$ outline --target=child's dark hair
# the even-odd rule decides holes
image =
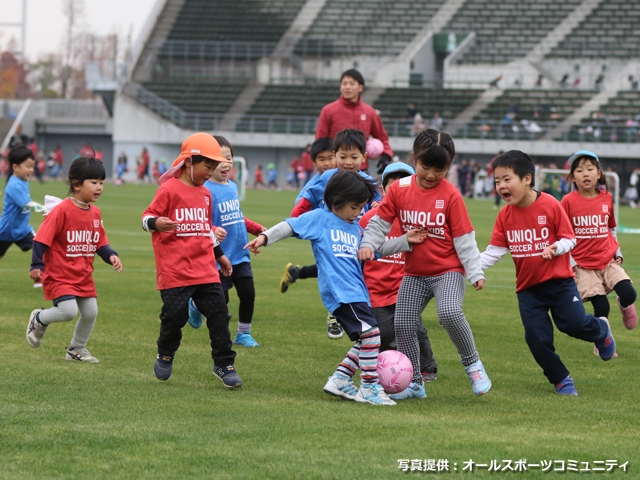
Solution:
[[[524,152],[517,150],[510,150],[496,157],[492,164],[494,171],[499,167],[508,168],[512,169],[515,174],[521,179],[524,179],[526,175],[531,175],[531,187],[535,187],[535,167],[531,158]]]
[[[201,155],[193,155],[189,158],[191,158],[192,165],[193,165],[207,161],[208,162],[210,162],[214,164],[214,169],[217,167],[220,162]]]
[[[340,171],[333,175],[327,184],[324,195],[325,204],[329,210],[333,210],[338,209],[350,202],[363,203],[368,203],[376,196],[376,188],[373,182],[366,179],[357,173],[349,171]]]
[[[335,144],[333,140],[329,137],[322,137],[315,140],[311,146],[310,154],[312,161],[315,162],[317,155],[325,151],[335,152]]]
[[[575,170],[577,169],[581,161],[584,160],[591,162],[598,170],[600,173],[600,177],[597,181],[596,188],[601,187],[608,191],[608,186],[605,173],[604,172],[599,161],[595,158],[588,155],[585,155],[580,157],[573,160],[570,167],[569,178],[573,180]],[[573,185],[576,190],[578,189],[578,186],[574,180]]]
[[[80,157],[74,160],[70,166],[68,175],[65,182],[69,187],[69,194],[73,194],[75,185],[79,187],[83,184],[85,180],[91,180],[96,179],[105,181],[106,175],[105,169],[102,161],[96,159],[94,155],[90,157]]]
[[[362,75],[357,69],[348,69],[341,74],[340,83],[346,77],[350,77],[357,81],[358,83],[364,87],[365,83],[364,77]]]
[[[13,174],[13,165],[19,165],[29,159],[35,160],[32,150],[25,146],[20,145],[15,147],[10,150],[8,155],[9,165],[7,177],[7,181]]]
[[[382,187],[385,191],[388,183],[392,180],[398,180],[405,177],[409,176],[413,175],[412,174],[406,171],[396,171],[398,172],[393,172],[386,175],[385,175],[383,180]]]
[[[335,151],[343,149],[349,150],[355,148],[359,150],[364,155],[366,151],[366,139],[364,134],[362,131],[354,129],[345,129],[338,132],[335,139]]]
[[[221,148],[222,147],[228,147],[230,150],[230,152],[233,159],[234,154],[233,153],[233,149],[230,143],[225,137],[217,135],[213,135],[214,139],[217,141]]]
[[[449,134],[432,129],[427,129],[420,132],[414,140],[413,151],[415,162],[427,167],[433,167],[442,170],[447,169],[451,164],[455,156],[455,146],[453,140]]]

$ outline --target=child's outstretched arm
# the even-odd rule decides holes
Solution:
[[[562,255],[569,252],[575,247],[576,243],[576,238],[561,238],[554,243],[546,247],[543,251],[542,255],[543,259],[547,260],[551,260],[556,256]]]
[[[261,233],[254,239],[246,245],[245,244],[244,249],[249,249],[252,253],[256,254],[260,253],[259,247],[271,245],[281,240],[283,240],[294,235],[294,231],[288,222],[284,221]]]
[[[457,255],[461,263],[465,270],[467,278],[476,290],[481,290],[484,286],[485,281],[482,266],[481,256],[475,238],[475,230],[453,239],[454,246]]]
[[[381,258],[401,252],[412,251],[412,245],[415,244],[424,242],[427,236],[427,232],[422,228],[415,228],[400,237],[394,238],[387,240],[379,247],[378,252]]]
[[[143,219],[142,226],[144,230],[149,231],[155,230],[161,232],[166,233],[170,233],[174,231],[178,226],[178,222],[170,219],[171,218],[160,216],[162,217],[145,216]]]
[[[358,252],[358,261],[374,260],[375,256],[374,252],[380,249],[385,240],[385,236],[391,231],[392,223],[384,220],[377,215],[374,215],[370,220],[365,230]]]

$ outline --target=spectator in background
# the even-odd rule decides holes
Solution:
[[[305,184],[313,177],[315,170],[314,164],[310,154],[311,150],[311,144],[308,144],[305,148],[301,155],[302,166],[305,174],[305,178],[304,182]]]
[[[266,187],[263,180],[263,175],[262,166],[257,164],[256,169],[254,176],[254,189],[256,189],[259,185],[263,187],[263,188],[267,188]]]
[[[14,134],[10,138],[8,146],[9,150],[17,146],[27,146],[29,142],[29,137],[23,133],[23,128],[21,124],[17,124]]]
[[[413,122],[411,129],[411,135],[415,137],[416,136],[422,131],[426,129],[427,125],[422,116],[420,113],[416,113],[414,117]]]
[[[293,188],[299,189],[300,187],[299,183],[298,172],[304,170],[302,166],[302,161],[300,157],[296,157],[290,162],[289,166],[287,178],[287,183]]]
[[[274,163],[269,163],[267,167],[268,183],[269,190],[272,187],[278,191],[279,193],[280,189],[277,183],[277,171],[276,167]]]
[[[142,151],[141,156],[142,176],[141,181],[151,183],[151,178],[149,170],[150,166],[150,156],[148,151],[145,146]]]
[[[439,112],[435,112],[433,117],[430,122],[429,127],[430,128],[435,130],[440,131],[443,129],[443,120],[440,116]]]
[[[489,83],[489,88],[492,89],[500,89],[499,82],[502,80],[503,76],[501,73],[500,75],[493,80]]]
[[[123,182],[122,177],[122,176],[127,170],[127,157],[124,151],[119,155],[117,162],[117,173],[116,184],[118,185],[122,183]]]
[[[628,82],[629,80],[631,90],[638,90],[639,83],[637,78],[633,75],[629,75],[628,78]]]
[[[459,190],[463,197],[466,197],[468,190],[470,186],[470,176],[471,169],[468,160],[464,157],[458,170],[458,174]]]
[[[509,104],[507,112],[507,116],[510,120],[514,120],[519,112],[519,108],[515,100],[511,99]]]
[[[603,72],[600,72],[597,77],[595,81],[595,86],[596,90],[600,90],[602,82],[604,81],[605,77],[605,76]]]
[[[535,82],[535,87],[542,87],[542,82],[544,78],[544,75],[540,74],[539,74]]]
[[[410,122],[414,120],[417,113],[418,114],[419,113],[414,103],[409,103],[407,106],[407,114],[405,118],[405,121]]]
[[[40,183],[44,183],[43,174],[44,170],[40,168],[41,166],[38,161],[39,157],[38,154],[38,150],[36,142],[34,138],[30,138],[26,146],[30,149],[33,155],[33,159],[35,160],[34,169],[34,173],[36,177]]]
[[[56,144],[53,152],[54,168],[52,172],[52,177],[56,177],[64,173],[64,157],[63,152],[59,144]]]

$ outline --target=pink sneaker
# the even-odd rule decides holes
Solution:
[[[630,305],[624,309],[620,304],[620,300],[617,296],[617,304],[621,311],[623,323],[625,327],[629,330],[633,329],[637,326],[638,322],[638,317],[635,305]]]

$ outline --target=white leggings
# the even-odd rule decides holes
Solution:
[[[97,304],[97,300],[94,296],[90,298],[76,297],[74,298],[69,298],[59,302],[52,307],[41,311],[39,317],[41,322],[45,325],[49,325],[56,322],[64,322],[73,320],[80,310],[80,316],[78,320],[70,346],[73,347],[86,347],[87,342],[95,324],[98,312]]]

